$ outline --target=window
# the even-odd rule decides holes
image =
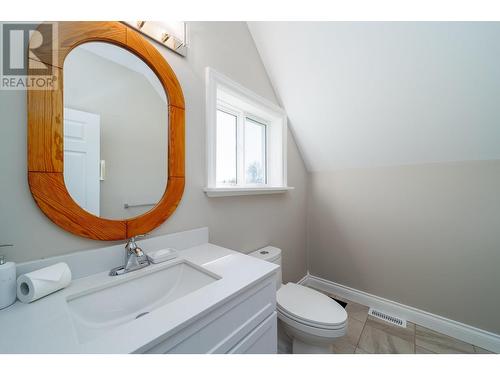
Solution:
[[[257,95],[210,68],[207,69],[207,184],[205,191],[210,196],[274,193],[284,192],[291,189],[286,185],[286,114],[280,107]]]
[[[217,110],[216,135],[216,179],[217,185],[237,185],[237,116],[221,110]]]
[[[215,143],[216,163],[215,161],[216,186],[224,187],[248,185],[257,186],[265,186],[267,182],[267,153],[266,149],[267,129],[267,123],[262,120],[257,120],[249,117],[244,113],[235,109],[231,109],[226,105],[220,104],[217,108],[216,116]]]
[[[257,121],[253,120],[248,117],[245,117],[244,132],[244,171],[246,184],[266,184],[267,179],[266,176],[266,125]]]

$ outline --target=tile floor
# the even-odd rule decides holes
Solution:
[[[347,334],[333,345],[334,352],[344,354],[424,354],[442,353],[451,354],[459,354],[490,353],[489,351],[409,322],[406,328],[398,327],[368,315],[368,307],[356,303],[334,295],[330,296],[347,303],[346,309],[349,317]]]

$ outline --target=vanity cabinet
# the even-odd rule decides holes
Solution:
[[[239,342],[236,346],[231,349],[228,353],[233,354],[276,354],[277,350],[277,312],[272,312],[274,313],[270,316],[249,334]]]
[[[149,353],[153,354],[174,353],[235,353],[276,354],[277,348],[276,282],[275,277],[271,276],[230,299],[198,319],[191,322],[186,322],[185,327],[179,327],[175,333],[167,338],[160,338],[140,349],[135,353]]]
[[[45,353],[117,354],[134,353],[166,354],[171,353],[277,353],[276,279],[279,266],[208,242],[208,227],[141,240],[141,247],[153,250],[172,247],[178,248],[178,258],[161,264],[157,264],[117,277],[109,276],[109,270],[124,260],[122,245],[98,249],[90,252],[72,253],[56,259],[47,259],[18,265],[18,273],[24,273],[63,261],[71,268],[75,278],[68,287],[29,304],[17,303],[0,311],[0,353]]]

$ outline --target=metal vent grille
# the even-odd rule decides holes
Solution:
[[[390,315],[374,309],[370,307],[368,314],[377,318],[385,321],[400,327],[406,328],[407,324],[406,325],[406,320],[396,317]]]

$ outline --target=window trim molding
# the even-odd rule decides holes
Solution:
[[[256,94],[250,90],[213,69],[207,66],[205,73],[206,87],[206,186],[204,190],[209,197],[218,196],[262,194],[283,193],[293,189],[287,186],[287,118],[286,113],[283,109],[272,102]],[[272,115],[275,120],[280,123],[281,131],[281,184],[277,185],[268,183],[262,186],[248,185],[222,186],[217,186],[215,181],[216,153],[216,121],[218,102],[223,100],[219,99],[217,94],[219,89],[229,92],[236,97],[251,101],[252,105],[262,111]],[[250,114],[249,118],[254,118],[269,123],[266,119],[261,119],[257,114]],[[266,173],[269,173],[269,160],[266,160]],[[231,107],[231,103],[225,103]],[[269,155],[269,149],[265,150]],[[266,149],[270,146],[266,144]]]
[[[208,197],[221,197],[230,196],[253,195],[272,194],[285,193],[289,191],[294,190],[294,187],[290,187],[286,186],[287,187],[230,187],[204,188],[204,191]]]

